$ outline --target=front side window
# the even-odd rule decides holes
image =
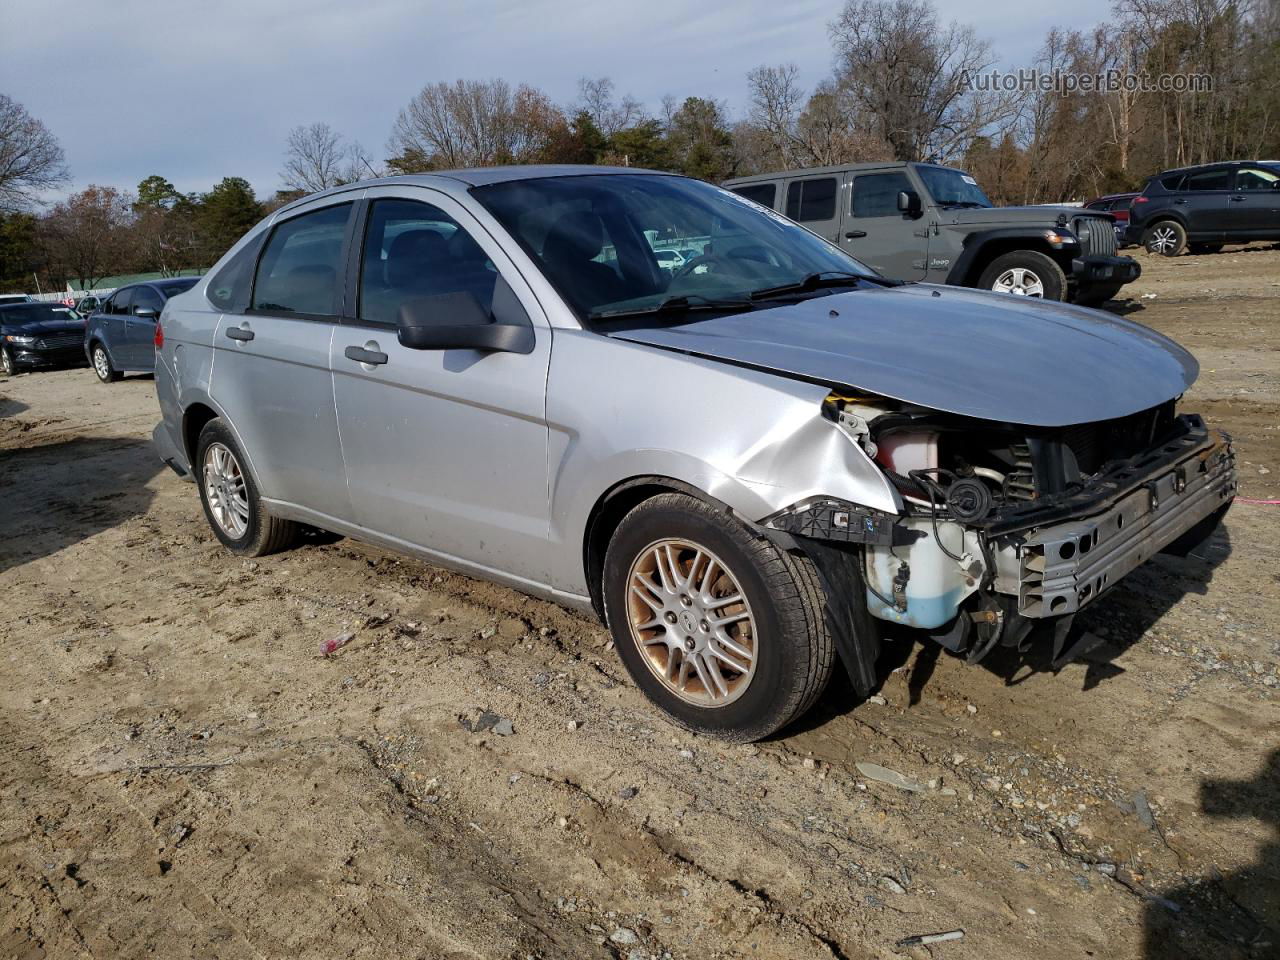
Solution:
[[[868,218],[892,216],[898,217],[903,216],[897,205],[898,192],[913,190],[909,180],[905,174],[898,172],[860,175],[855,178],[851,203],[853,216],[859,218]]]
[[[157,314],[163,309],[163,300],[157,291],[149,287],[140,287],[135,290],[130,312],[135,313],[140,309],[149,308],[155,310]]]
[[[491,314],[497,275],[495,266],[474,239],[451,216],[433,205],[412,200],[385,199],[372,202],[363,245],[358,316],[364,321],[396,325],[400,308],[406,302],[438,297],[443,309],[450,301],[449,295],[469,294],[486,314]]]
[[[1227,169],[1220,169],[1189,175],[1184,189],[1194,191],[1227,190],[1230,185],[1231,170]]]
[[[735,194],[700,181],[656,174],[610,174],[527,179],[476,187],[470,191],[524,249],[572,309],[586,322],[652,309],[675,297],[693,303],[724,300],[742,301],[763,289],[802,282],[816,273],[876,277],[873,271],[804,228]],[[654,248],[696,251],[696,255],[669,271],[661,267]]]
[[[131,306],[134,288],[124,288],[126,289],[117,291],[112,295],[107,312],[113,315],[128,315],[131,311]]]
[[[1280,181],[1280,173],[1262,168],[1239,168],[1236,174],[1236,190],[1243,191],[1271,190],[1276,189]]]
[[[732,188],[732,192],[769,208],[774,208],[777,191],[777,186],[773,183],[764,183],[739,186]]]
[[[810,222],[831,220],[835,217],[837,184],[836,179],[828,177],[794,181],[788,185],[786,208],[787,216],[799,222]]]
[[[341,204],[291,218],[275,227],[259,262],[253,290],[253,308],[257,310],[334,317],[339,311],[338,281],[342,274],[342,251],[348,217],[352,208],[350,204]]]

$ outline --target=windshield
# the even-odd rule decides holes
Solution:
[[[35,304],[23,304],[12,306],[7,306],[0,311],[0,325],[9,326],[18,326],[41,322],[73,320],[77,322],[83,322],[81,317],[69,308],[59,305]]]
[[[976,179],[957,169],[925,165],[918,165],[916,169],[935,203],[940,206],[958,206],[991,207],[992,203],[977,184]]]
[[[646,174],[609,174],[521,180],[475,188],[472,193],[519,242],[578,315],[586,321],[653,310],[676,303],[737,306],[762,289],[800,284],[817,273],[876,278],[875,272],[796,224],[743,198],[700,181],[678,177]]]

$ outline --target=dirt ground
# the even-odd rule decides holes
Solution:
[[[1186,560],[1160,557],[1118,585],[1082,619],[1105,643],[1086,660],[1052,674],[1040,653],[972,666],[901,636],[890,644],[877,697],[859,706],[839,679],[798,727],[758,746],[728,747],[669,727],[632,687],[598,623],[542,602],[347,540],[323,540],[252,563],[226,554],[206,527],[194,489],[159,464],[148,444],[158,410],[149,378],[102,386],[84,369],[0,379],[0,958],[126,957],[667,958],[1160,958],[1280,956],[1280,507],[1237,503],[1221,532]],[[1199,355],[1203,375],[1185,402],[1236,435],[1244,497],[1280,498],[1280,250],[1255,248],[1165,262],[1138,253],[1147,273],[1114,308],[1175,337]],[[925,787],[912,793],[867,777],[858,763],[888,766]],[[957,930],[963,940],[897,948],[907,936]],[[355,639],[328,659],[318,646],[348,631]]]

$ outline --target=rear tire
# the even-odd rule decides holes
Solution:
[[[830,678],[835,658],[834,642],[825,622],[826,593],[809,558],[789,554],[752,532],[728,512],[687,495],[670,492],[644,501],[625,516],[608,544],[604,565],[603,588],[607,623],[625,668],[646,696],[674,722],[690,730],[734,742],[759,740],[788,724],[811,706]]]
[[[122,373],[114,368],[105,347],[100,342],[95,342],[91,349],[91,363],[97,376],[102,383],[110,383],[119,381],[122,377]]]
[[[981,274],[977,285],[982,289],[1016,295],[1061,301],[1066,298],[1067,284],[1065,273],[1059,264],[1047,255],[1034,250],[1017,250],[1000,256],[991,262]]]
[[[1169,257],[1176,257],[1186,252],[1187,246],[1186,231],[1180,223],[1170,220],[1163,220],[1151,225],[1143,234],[1143,244],[1148,253]]]
[[[215,418],[202,427],[197,441],[193,472],[207,520],[219,540],[233,553],[254,557],[281,551],[297,541],[300,531],[299,524],[273,516],[262,502],[254,478],[245,466],[246,460],[227,424],[220,418]]]

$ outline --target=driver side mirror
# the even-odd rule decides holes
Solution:
[[[921,216],[922,211],[922,206],[919,194],[916,191],[908,190],[906,191],[899,191],[897,195],[897,209],[905,215],[913,218]]]
[[[159,314],[157,310],[151,307],[139,307],[134,310],[134,316],[145,319],[155,320]]]
[[[398,341],[405,347],[421,350],[473,349],[490,352],[532,353],[535,341],[532,325],[495,322],[471,293],[465,292],[452,292],[405,301],[399,308],[397,328]]]

